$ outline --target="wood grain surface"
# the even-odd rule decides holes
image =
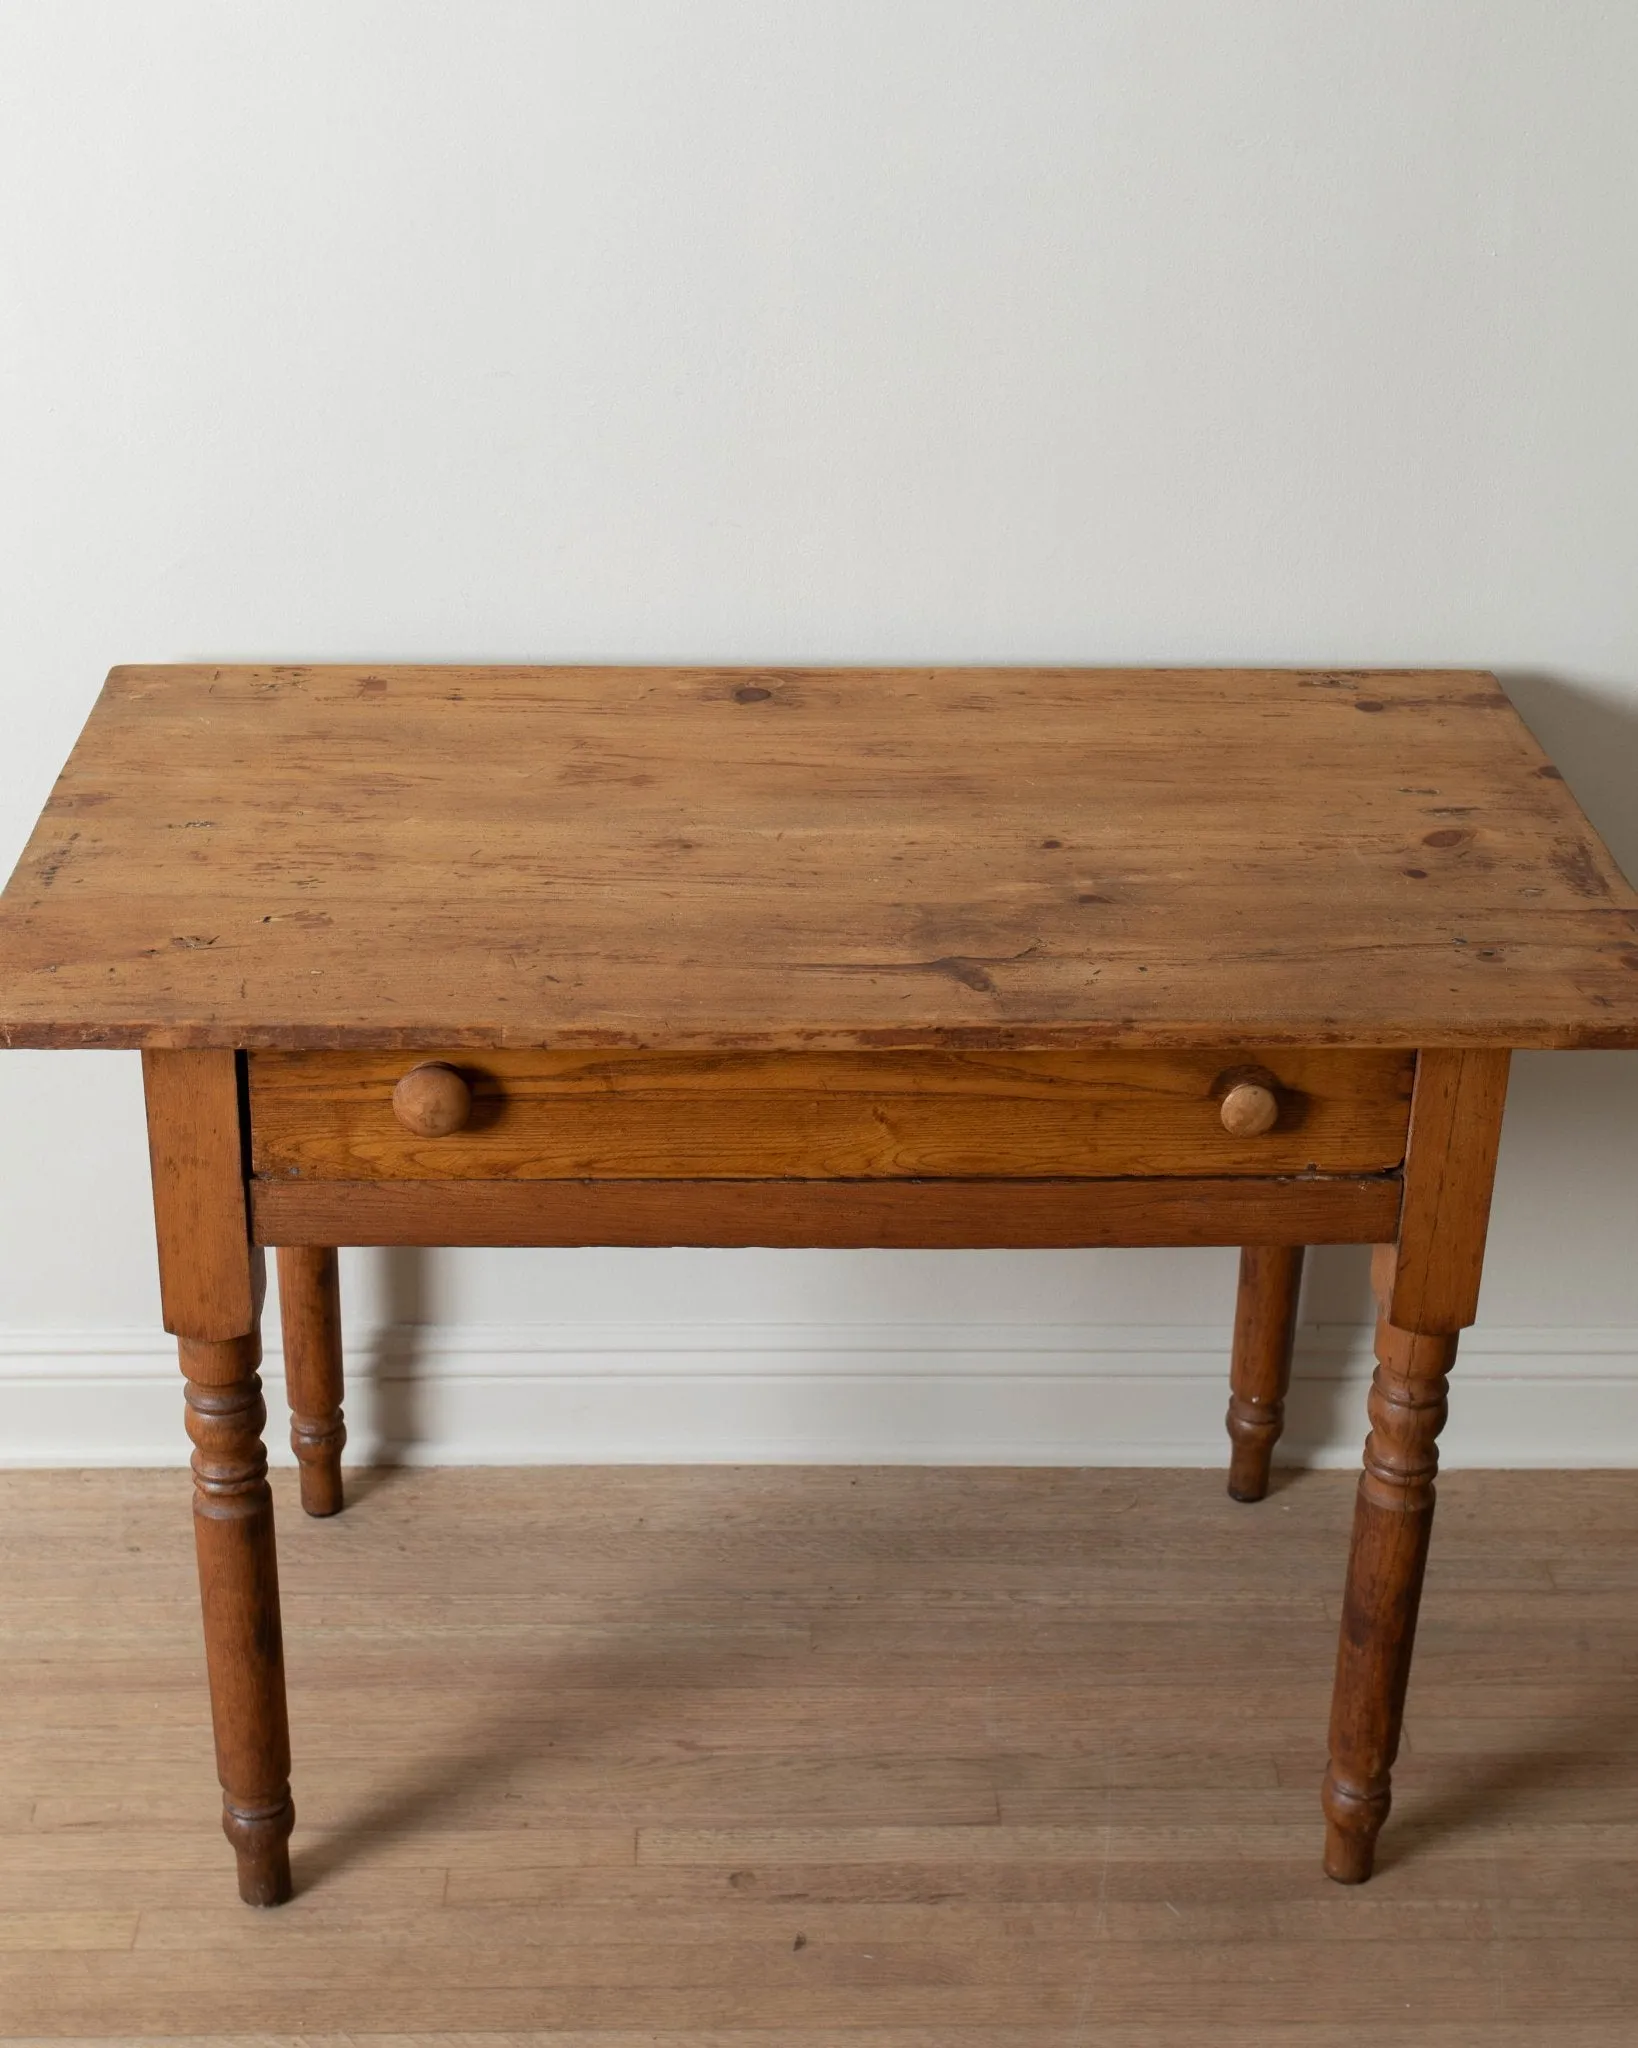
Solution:
[[[1260,1508],[1227,1501],[1219,1472],[625,1468],[362,1473],[344,1517],[312,1523],[298,1511],[294,1471],[275,1471],[299,1772],[294,1901],[269,1917],[248,1912],[224,1883],[183,1472],[0,1473],[5,1655],[0,1661],[0,2033],[18,2039],[231,2041],[330,2048],[1263,2048],[1630,2048],[1638,1996],[1638,1474],[1458,1472],[1448,1477],[1382,1868],[1361,1891],[1328,1884],[1316,1856],[1316,1795],[1353,1476],[1281,1472]]]
[[[236,1339],[254,1327],[266,1283],[262,1254],[250,1250],[245,1190],[246,1150],[241,1117],[239,1062],[231,1051],[146,1051],[142,1062],[164,1328],[180,1337],[205,1340]]]
[[[277,1261],[280,1319],[286,1391],[291,1416],[290,1443],[299,1464],[302,1508],[310,1515],[327,1516],[340,1512],[344,1504],[342,1458],[347,1436],[343,1407],[345,1373],[338,1263],[334,1248],[290,1247],[279,1250]]]
[[[0,1045],[729,1049],[1274,1045],[1566,1047],[1638,1045],[1638,900],[1492,678],[1468,672],[961,670],[727,670],[200,666],[114,670],[0,905]]]
[[[395,1083],[420,1067],[402,1054],[252,1053],[249,1074],[255,1172],[275,1178],[386,1179],[896,1178],[909,1176],[1366,1173],[1397,1167],[1404,1158],[1414,1058],[1406,1053],[1236,1047],[1205,1052],[651,1054],[562,1052],[432,1053],[454,1064],[471,1091],[471,1114],[453,1134],[424,1138],[406,1129],[395,1104]],[[1267,1080],[1280,1106],[1273,1129],[1234,1137],[1221,1120],[1224,1099],[1249,1072]]]
[[[893,1248],[1015,1248],[1373,1243],[1393,1237],[1401,1210],[1401,1183],[1397,1174],[1380,1176],[1198,1179],[797,1181],[353,1181],[262,1179],[250,1183],[252,1233],[262,1245],[651,1246]]]
[[[1446,1051],[1431,1052],[1419,1061],[1413,1104],[1414,1139],[1406,1171],[1401,1232],[1382,1310],[1387,1321],[1406,1331],[1453,1333],[1472,1324],[1476,1316],[1510,1067],[1506,1051]]]
[[[1225,1422],[1232,1448],[1227,1490],[1232,1498],[1247,1503],[1263,1500],[1269,1488],[1273,1452],[1283,1431],[1285,1405],[1293,1362],[1305,1246],[1248,1244],[1241,1252],[1230,1368],[1231,1394]]]

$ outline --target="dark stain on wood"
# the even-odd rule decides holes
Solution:
[[[50,853],[40,867],[37,878],[38,886],[42,893],[51,887],[71,858],[73,848],[80,835],[72,832],[60,845]]]
[[[946,956],[920,964],[928,971],[947,975],[961,985],[980,993],[995,994],[995,983],[984,965],[973,959],[962,956]]]
[[[1582,841],[1571,841],[1554,848],[1548,856],[1551,864],[1577,894],[1589,898],[1607,898],[1610,892],[1609,885],[1589,847]]]

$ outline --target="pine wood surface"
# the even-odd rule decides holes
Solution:
[[[890,1248],[1006,1248],[1381,1243],[1398,1229],[1402,1183],[1397,1175],[1344,1177],[1115,1178],[1102,1180],[696,1181],[354,1181],[257,1179],[250,1183],[251,1224],[256,1243],[268,1245],[656,1246]]]
[[[1638,900],[1492,678],[1469,672],[500,669],[357,667],[126,667],[113,672],[0,905],[0,1045],[742,1049],[1225,1045],[1638,1045]]]
[[[1403,1330],[1450,1333],[1472,1324],[1476,1315],[1510,1066],[1507,1051],[1429,1052],[1419,1061],[1412,1108],[1416,1135],[1407,1166],[1398,1251],[1382,1308],[1388,1320]]]
[[[166,1330],[201,1341],[237,1338],[252,1328],[266,1282],[261,1262],[246,1257],[247,1217],[237,1062],[228,1051],[195,1050],[143,1056],[143,1070],[162,1310]]]
[[[1446,1478],[1390,1828],[1372,1885],[1344,1891],[1319,1874],[1314,1820],[1352,1475],[1280,1473],[1260,1508],[1227,1502],[1219,1473],[625,1468],[358,1474],[346,1515],[317,1524],[299,1513],[294,1472],[276,1472],[294,1730],[302,1758],[293,1902],[258,1915],[224,1887],[183,1473],[0,1473],[0,2033],[11,2039],[187,2040],[556,2048],[1387,2048],[1627,2048],[1638,1990],[1638,1474],[1458,1473]]]
[[[418,1070],[402,1054],[252,1053],[248,1066],[256,1173],[333,1179],[837,1177],[1370,1173],[1399,1166],[1405,1153],[1414,1057],[1403,1052],[1238,1048],[1202,1052],[652,1054],[538,1051],[428,1057],[453,1062],[472,1099],[463,1127],[437,1137],[407,1130],[395,1108],[395,1083]],[[1247,1074],[1266,1080],[1280,1110],[1274,1127],[1238,1136],[1224,1126],[1224,1103]]]

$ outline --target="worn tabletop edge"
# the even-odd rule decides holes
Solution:
[[[1335,1049],[1355,1051],[1502,1050],[1521,1051],[1638,1050],[1638,1018],[1554,1023],[1534,1020],[1414,1029],[1342,1029],[1330,1020],[1208,1019],[1163,1025],[1085,1022],[1047,1025],[1013,1024],[905,1027],[691,1027],[623,1030],[572,1026],[546,1033],[448,1019],[388,1027],[263,1022],[253,1027],[205,1022],[123,1027],[0,1018],[0,1049],[73,1051],[172,1050],[284,1051],[313,1053],[459,1051],[616,1051],[712,1054],[959,1051],[1006,1053],[1043,1052]]]
[[[458,674],[498,678],[559,676],[750,677],[994,676],[1135,678],[1260,676],[1273,677],[1333,677],[1343,680],[1429,680],[1500,685],[1496,672],[1479,665],[1361,665],[1310,663],[1220,662],[1136,663],[1020,661],[967,662],[939,660],[829,663],[809,661],[686,661],[412,662],[357,659],[302,662],[272,659],[117,663],[106,672],[103,688],[129,679],[174,676],[246,677],[255,675],[432,677]]]

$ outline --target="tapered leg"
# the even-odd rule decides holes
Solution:
[[[288,1838],[294,1821],[272,1500],[263,1437],[266,1419],[258,1372],[265,1261],[248,1239],[238,1061],[233,1051],[152,1051],[143,1053],[162,1299],[167,1328],[178,1336],[194,1477],[194,1522],[217,1764],[223,1795],[223,1826],[237,1857],[240,1896],[253,1905],[274,1906],[291,1896]]]
[[[1391,1770],[1399,1743],[1433,1514],[1437,1450],[1459,1333],[1475,1316],[1508,1068],[1505,1051],[1422,1052],[1414,1086],[1398,1242],[1379,1248],[1373,1272],[1380,1306],[1364,1463],[1356,1503],[1330,1726],[1330,1761],[1321,1796],[1326,1820],[1324,1868],[1338,1882],[1360,1883],[1372,1874],[1377,1837],[1389,1811]]]
[[[1283,1430],[1285,1400],[1289,1385],[1304,1251],[1303,1247],[1261,1246],[1242,1249],[1231,1367],[1231,1395],[1225,1422],[1232,1446],[1228,1493],[1243,1503],[1261,1500],[1268,1490],[1272,1454]]]
[[[291,1415],[291,1444],[299,1463],[301,1505],[310,1516],[330,1516],[344,1506],[341,1458],[347,1435],[342,1411],[343,1369],[337,1255],[333,1249],[288,1247],[277,1250],[277,1262],[286,1382]]]

